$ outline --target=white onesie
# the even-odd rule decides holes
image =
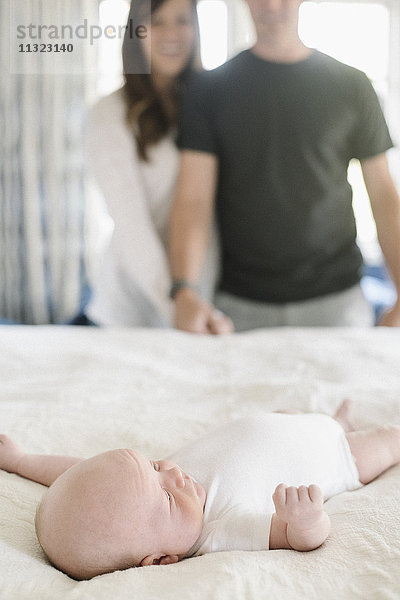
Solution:
[[[320,414],[290,415],[273,413],[255,417],[236,420],[179,450],[168,458],[175,462],[188,474],[202,484],[207,493],[204,515],[204,525],[201,535],[186,556],[192,556],[212,552],[228,550],[265,550],[269,548],[269,536],[272,515],[275,511],[271,495],[279,483],[295,486],[317,484],[322,490],[325,500],[336,494],[361,487],[356,466],[342,427],[333,418]]]

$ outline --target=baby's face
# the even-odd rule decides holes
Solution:
[[[141,565],[164,564],[182,559],[200,535],[203,524],[203,516],[206,494],[202,486],[187,475],[173,462],[166,460],[150,461],[136,451],[131,451],[132,458],[135,464],[135,480],[140,496],[140,513],[145,522],[152,523],[147,532],[147,540],[153,551],[142,558]]]

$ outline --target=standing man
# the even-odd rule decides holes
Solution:
[[[171,270],[174,283],[170,294],[175,299],[177,328],[197,333],[224,333],[266,326],[341,326],[368,326],[373,324],[372,311],[360,291],[362,256],[357,246],[351,187],[347,180],[347,167],[352,158],[359,158],[377,227],[379,242],[398,292],[400,288],[400,200],[390,174],[385,153],[392,143],[377,97],[366,75],[304,45],[298,35],[298,16],[301,0],[247,0],[257,33],[256,44],[215,70],[199,74],[188,90],[179,143],[182,150],[181,168],[171,219]],[[198,296],[197,286],[215,207],[219,227],[222,267],[215,303],[222,313]],[[381,321],[381,325],[400,326],[400,293],[397,302]]]

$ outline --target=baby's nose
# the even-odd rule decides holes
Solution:
[[[182,488],[186,485],[185,484],[184,478],[182,472],[179,468],[180,467],[174,467],[170,469],[169,468],[169,473],[174,483],[177,488]]]

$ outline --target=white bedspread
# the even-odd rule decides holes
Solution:
[[[159,458],[227,420],[282,408],[295,408],[332,414],[343,398],[352,397],[356,425],[368,427],[385,422],[400,423],[400,332],[393,330],[311,330],[291,329],[260,331],[228,337],[198,337],[172,331],[47,327],[0,328],[0,431],[8,433],[29,452],[73,454],[84,458],[113,447],[134,446],[152,458]],[[104,600],[277,599],[334,600],[352,599],[395,600],[400,599],[400,467],[395,467],[364,488],[335,497],[326,504],[333,523],[332,532],[324,546],[310,553],[282,551],[220,553],[189,559],[175,565],[139,568],[101,576],[85,582],[76,582],[48,564],[36,540],[33,523],[35,509],[44,487],[0,471],[0,600]]]

